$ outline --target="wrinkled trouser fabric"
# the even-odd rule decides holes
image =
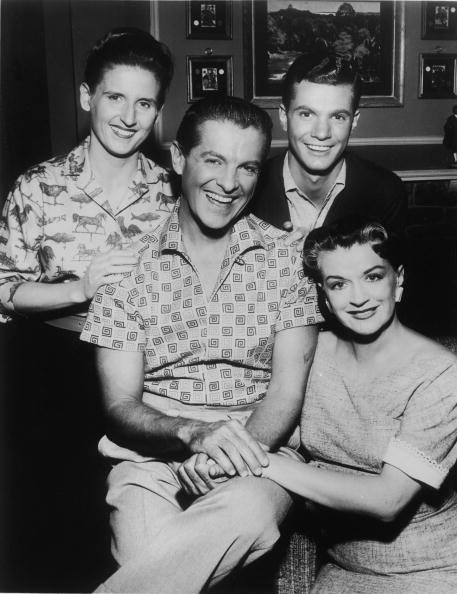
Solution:
[[[221,484],[207,495],[190,501],[185,499],[175,471],[177,464],[158,461],[137,462],[125,461],[115,465],[109,476],[107,501],[111,508],[112,552],[120,568],[95,591],[100,592],[144,592],[166,594],[199,593],[206,585],[214,585],[236,568],[252,562],[271,549],[279,537],[279,526],[289,511],[292,499],[286,491],[270,480],[255,477],[235,478]]]

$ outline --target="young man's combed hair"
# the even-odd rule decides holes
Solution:
[[[361,94],[361,81],[357,70],[352,63],[337,56],[330,54],[324,54],[303,54],[297,58],[287,72],[283,79],[282,88],[282,102],[287,111],[294,94],[294,85],[304,81],[318,84],[337,85],[350,85],[352,88],[352,105],[353,113],[357,112]]]

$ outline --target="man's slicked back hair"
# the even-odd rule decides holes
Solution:
[[[349,85],[352,89],[352,105],[353,113],[357,112],[361,94],[361,82],[359,74],[353,63],[331,54],[316,54],[304,54],[296,58],[284,77],[282,83],[282,103],[287,111],[295,93],[295,85],[303,81],[319,84],[334,85]]]
[[[270,148],[272,132],[272,121],[268,114],[261,108],[243,99],[237,97],[220,95],[217,94],[203,99],[191,105],[186,112],[177,131],[176,139],[184,155],[188,155],[192,149],[200,143],[200,131],[203,124],[208,121],[228,121],[243,129],[252,127],[258,130],[263,134],[265,139],[262,154],[264,160],[267,156]]]

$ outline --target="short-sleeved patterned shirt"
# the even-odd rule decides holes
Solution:
[[[213,407],[247,405],[261,400],[267,389],[271,373],[271,362],[275,333],[284,329],[313,324],[320,321],[315,287],[303,273],[300,256],[293,247],[286,246],[283,239],[285,234],[252,215],[243,218],[234,225],[218,279],[210,297],[206,296],[201,282],[183,243],[178,218],[179,203],[175,211],[162,227],[144,238],[145,246],[139,268],[117,285],[108,285],[100,289],[94,297],[81,338],[98,345],[114,349],[144,352],[145,368],[144,402],[148,403],[148,394],[170,398],[187,404]]]
[[[65,156],[54,158],[31,168],[18,178],[5,204],[0,222],[0,309],[10,298],[12,288],[19,282],[28,281],[46,282],[64,277],[70,274],[81,278],[93,256],[115,247],[123,248],[154,228],[170,214],[176,201],[169,182],[169,173],[139,153],[137,171],[122,202],[114,209],[92,173],[88,156],[89,138]],[[6,310],[2,320],[9,319]]]

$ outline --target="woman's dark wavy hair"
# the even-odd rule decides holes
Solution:
[[[270,148],[272,132],[272,122],[270,116],[261,108],[241,98],[217,94],[203,99],[190,106],[186,112],[177,131],[176,140],[184,155],[188,155],[192,149],[199,144],[201,125],[207,121],[228,121],[243,129],[253,127],[261,132],[265,139],[262,152],[262,159],[266,158]]]
[[[305,240],[303,248],[303,260],[305,273],[319,283],[322,279],[318,261],[320,253],[335,251],[338,247],[349,248],[355,245],[370,244],[374,252],[389,263],[395,271],[403,262],[403,245],[402,238],[386,229],[381,223],[358,216],[348,216],[328,225],[312,230]]]
[[[173,62],[168,47],[157,40],[147,32],[136,28],[118,28],[112,30],[96,43],[87,56],[84,74],[84,79],[92,94],[103,77],[105,72],[115,66],[131,66],[143,68],[155,75],[160,87],[158,99],[158,108],[163,104],[173,73]]]

